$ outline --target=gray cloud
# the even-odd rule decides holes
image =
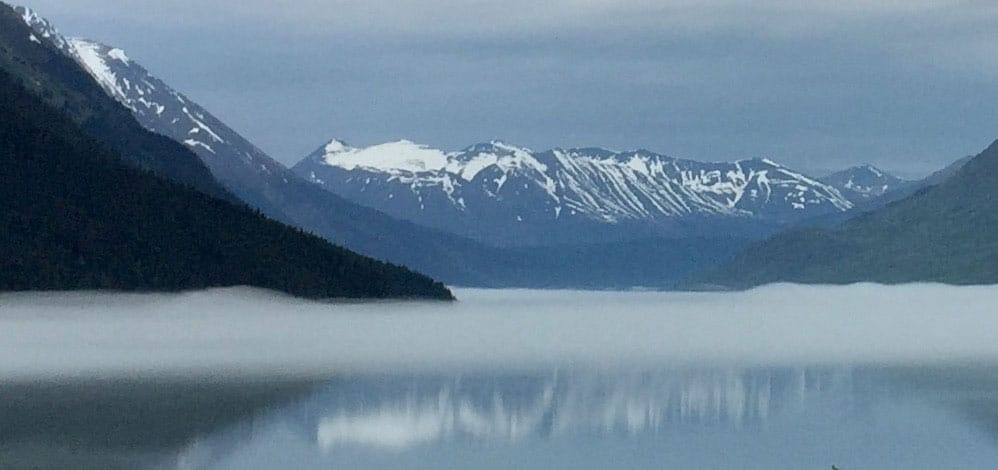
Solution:
[[[802,6],[797,0],[617,1],[603,0],[507,1],[267,1],[37,0],[33,6],[59,23],[64,31],[113,43],[213,111],[285,163],[292,163],[331,136],[360,145],[404,137],[451,149],[485,139],[499,138],[533,147],[600,145],[618,148],[644,147],[679,156],[713,160],[766,155],[813,171],[869,161],[901,172],[924,173],[982,148],[998,135],[998,118],[989,104],[998,99],[998,7],[990,2],[938,0],[874,1],[849,0]]]

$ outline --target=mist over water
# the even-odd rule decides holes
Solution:
[[[265,291],[237,288],[177,294],[42,293],[0,295],[0,378],[166,374],[323,376],[352,371],[436,370],[441,368],[528,369],[611,366],[615,364],[720,365],[903,364],[960,361],[992,361],[998,359],[998,287],[958,287],[935,285],[858,285],[839,287],[776,285],[738,293],[600,292],[501,290],[457,290],[458,303],[412,302],[318,303],[279,296]]]
[[[777,285],[739,293],[604,292],[457,289],[458,302],[310,302],[243,287],[175,294],[52,293],[0,295],[0,464],[28,468],[233,468],[496,469],[823,468],[991,468],[998,453],[998,316],[993,313],[998,287],[956,287],[933,285],[828,287]]]

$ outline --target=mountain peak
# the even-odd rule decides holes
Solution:
[[[464,148],[459,152],[457,152],[453,155],[458,159],[462,159],[473,158],[483,154],[508,155],[518,155],[533,154],[533,151],[525,147],[521,147],[507,143],[501,140],[491,140],[487,142],[481,142]]]
[[[872,173],[873,173],[878,176],[883,176],[884,172],[877,167],[876,167],[871,164],[865,164],[860,166],[860,168],[861,168]]]
[[[388,173],[415,173],[442,169],[447,165],[448,157],[443,151],[405,139],[361,148],[351,147],[341,140],[333,139],[320,150],[319,160],[330,166],[338,167],[347,170],[362,168],[372,169]]]
[[[132,64],[131,60],[127,55],[124,50],[92,39],[76,37],[66,39],[75,49],[85,48],[91,50],[105,61],[110,60],[118,61],[127,66]]]
[[[786,168],[785,166],[769,158],[765,157],[752,157],[750,158],[746,158],[740,159],[735,161],[736,164],[754,164],[766,166],[771,167],[782,168]]]
[[[890,179],[900,179],[869,163],[863,163],[865,164],[853,166],[826,176],[821,179],[830,179],[852,177],[877,178]]]
[[[32,9],[28,7],[24,6],[13,6],[15,12],[22,16],[24,22],[30,25],[38,23],[43,23],[50,24],[47,20],[39,15]]]
[[[571,158],[592,158],[600,160],[620,159],[622,154],[619,152],[600,147],[585,147],[577,148],[573,147],[571,148],[558,148],[552,149],[552,152]]]
[[[13,9],[33,31],[43,38],[49,41],[60,50],[66,51],[69,46],[67,41],[53,24],[33,10],[27,7],[21,6],[14,6]]]
[[[867,174],[877,178],[882,178],[887,176],[886,172],[871,164],[867,163],[848,168],[838,173]]]
[[[333,138],[326,144],[323,147],[326,155],[334,154],[352,150],[353,148],[348,145],[345,141]]]
[[[820,179],[825,183],[835,187],[840,191],[855,198],[866,199],[881,196],[890,190],[905,185],[905,181],[887,173],[871,164],[863,164],[833,173]]]
[[[493,140],[489,143],[495,147],[503,150],[515,153],[534,153],[530,148],[524,147],[511,144],[501,140]]]

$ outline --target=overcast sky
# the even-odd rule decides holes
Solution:
[[[359,146],[405,138],[450,150],[496,138],[533,148],[600,146],[616,149],[646,148],[679,157],[713,161],[763,155],[814,173],[868,161],[901,174],[923,174],[964,155],[977,153],[998,136],[998,3],[990,0],[838,0],[833,2],[793,0],[424,0],[34,0],[28,5],[55,22],[64,34],[91,38],[118,46],[164,80],[190,96],[283,163],[292,164],[333,136]]]

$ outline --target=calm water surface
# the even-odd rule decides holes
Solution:
[[[106,369],[113,354],[100,355],[98,363],[81,360],[76,374],[12,375],[0,382],[0,468],[173,468],[200,469],[998,469],[998,361],[991,350],[960,349],[986,337],[991,325],[967,317],[961,320],[974,327],[963,336],[959,330],[926,332],[927,354],[905,359],[888,350],[876,357],[877,343],[859,342],[843,350],[867,350],[865,358],[829,353],[822,365],[793,365],[778,354],[750,361],[732,354],[746,348],[736,345],[734,337],[721,340],[717,347],[727,358],[692,361],[654,343],[654,329],[698,329],[690,335],[708,339],[702,329],[711,319],[653,326],[643,317],[635,341],[619,341],[628,332],[626,315],[600,326],[563,325],[577,342],[582,337],[593,342],[577,350],[604,354],[613,362],[591,360],[600,354],[574,356],[566,338],[552,338],[557,351],[540,362],[523,361],[523,355],[501,355],[486,362],[488,350],[462,343],[458,352],[475,360],[465,363],[447,355],[448,341],[462,336],[461,331],[441,331],[432,353],[418,361],[419,367],[399,367],[401,357],[302,372],[289,363],[287,373],[281,373],[281,362],[265,361],[267,373],[251,375],[205,373],[236,350],[240,359],[255,347],[265,357],[279,344],[250,325],[251,335],[223,334],[225,347],[217,346],[219,334],[199,330],[195,339],[185,329],[161,339],[154,348],[141,341],[132,352],[118,339],[122,333],[145,335],[140,328],[103,324],[117,353],[130,356],[127,370]],[[333,337],[366,335],[388,345],[387,337],[363,322],[363,316],[342,318],[337,306],[322,306],[338,319]],[[513,327],[493,318],[490,321],[511,335],[537,341],[562,329],[511,314],[522,327],[534,331],[517,336]],[[204,362],[196,373],[150,374],[194,358],[168,350],[181,337],[183,351],[198,351],[197,357],[220,356]],[[59,331],[65,311],[46,306],[49,315],[41,327]],[[313,351],[314,331],[296,343],[295,355]],[[22,371],[31,357],[3,363],[9,370]],[[77,356],[97,339],[65,346]],[[450,323],[432,318],[433,328],[451,324],[466,329],[476,321]],[[700,312],[714,307],[683,297],[682,306],[694,305]],[[616,345],[637,345],[656,354],[634,356],[634,350]],[[27,314],[23,302],[12,319],[24,323]],[[37,338],[41,344],[67,339],[43,334]],[[924,356],[952,353],[946,360],[926,362]],[[28,325],[9,323],[4,331],[27,331]],[[904,345],[893,331],[883,343]],[[749,345],[760,336],[745,329]],[[0,335],[0,349],[15,338]],[[953,349],[945,349],[945,337],[953,336]],[[165,324],[158,316],[149,332]],[[571,312],[559,314],[558,322],[572,318]],[[311,317],[288,319],[308,325]],[[58,356],[38,355],[54,364]],[[189,327],[219,323],[185,323]],[[600,333],[614,340],[600,342]]]
[[[559,370],[509,373],[472,372],[410,375],[353,375],[312,382],[274,380],[238,382],[125,381],[5,385],[2,389],[0,458],[5,468],[356,468],[361,469],[650,468],[831,468],[832,463],[843,469],[994,468],[998,453],[998,368],[954,366],[890,368],[852,367],[720,369]]]

